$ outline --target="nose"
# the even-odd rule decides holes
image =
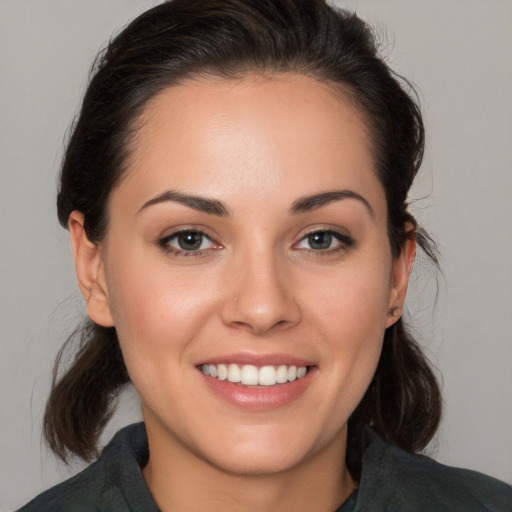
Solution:
[[[226,293],[221,312],[223,322],[229,326],[247,330],[255,335],[261,336],[275,330],[288,328],[296,324],[300,321],[301,314],[299,306],[294,297],[293,280],[287,277],[287,273],[273,255],[254,254],[241,258],[237,265],[232,266],[226,280]]]

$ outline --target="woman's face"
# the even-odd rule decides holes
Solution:
[[[140,395],[151,445],[205,461],[231,472],[251,474],[283,471],[334,448],[337,458],[344,448],[347,420],[367,389],[379,359],[384,331],[395,319],[388,311],[402,304],[410,265],[403,256],[392,260],[386,229],[387,207],[383,188],[376,177],[369,138],[357,109],[326,86],[310,78],[284,74],[270,79],[251,77],[238,81],[200,80],[167,89],[153,100],[143,115],[125,177],[110,195],[108,232],[101,246],[96,285],[108,300],[108,314],[89,302],[90,317],[105,325],[115,324],[130,377]]]

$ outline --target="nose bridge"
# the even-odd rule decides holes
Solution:
[[[223,307],[223,318],[225,323],[234,326],[242,326],[256,334],[263,334],[277,326],[291,325],[297,322],[300,316],[300,311],[293,295],[293,285],[290,281],[285,268],[285,263],[273,247],[263,246],[257,248],[253,246],[237,255],[237,259],[229,280],[230,284],[227,297]]]

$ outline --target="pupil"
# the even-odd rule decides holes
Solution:
[[[325,232],[320,232],[310,235],[308,238],[309,243],[311,248],[316,249],[326,249],[331,246],[332,238],[332,234]]]
[[[189,251],[199,249],[202,243],[202,234],[195,232],[190,232],[186,233],[183,233],[178,236],[178,243],[181,249]]]

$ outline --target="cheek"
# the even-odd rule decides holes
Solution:
[[[359,265],[344,269],[336,270],[330,273],[314,286],[309,283],[310,293],[309,299],[310,304],[309,311],[323,320],[318,322],[333,330],[345,333],[351,332],[349,339],[365,339],[368,332],[374,331],[379,332],[383,331],[387,317],[387,313],[390,283],[390,265],[383,261],[370,266]]]
[[[137,258],[126,259],[111,272],[108,284],[110,301],[115,324],[122,349],[126,359],[130,359],[132,353],[145,359],[158,359],[161,353],[172,351],[181,352],[189,340],[193,339],[211,308],[212,298],[202,280],[170,269],[166,266],[151,265],[146,255],[143,264],[137,265]]]
[[[325,370],[329,372],[333,394],[337,397],[336,402],[346,404],[347,410],[339,410],[339,414],[350,414],[360,401],[372,379],[380,357],[386,324],[389,287],[388,266],[384,260],[383,265],[375,265],[372,271],[353,268],[346,272],[333,273],[330,279],[325,281],[323,294],[319,289],[311,295],[309,312],[311,321],[309,323],[317,329],[325,346],[328,356],[325,362]]]

